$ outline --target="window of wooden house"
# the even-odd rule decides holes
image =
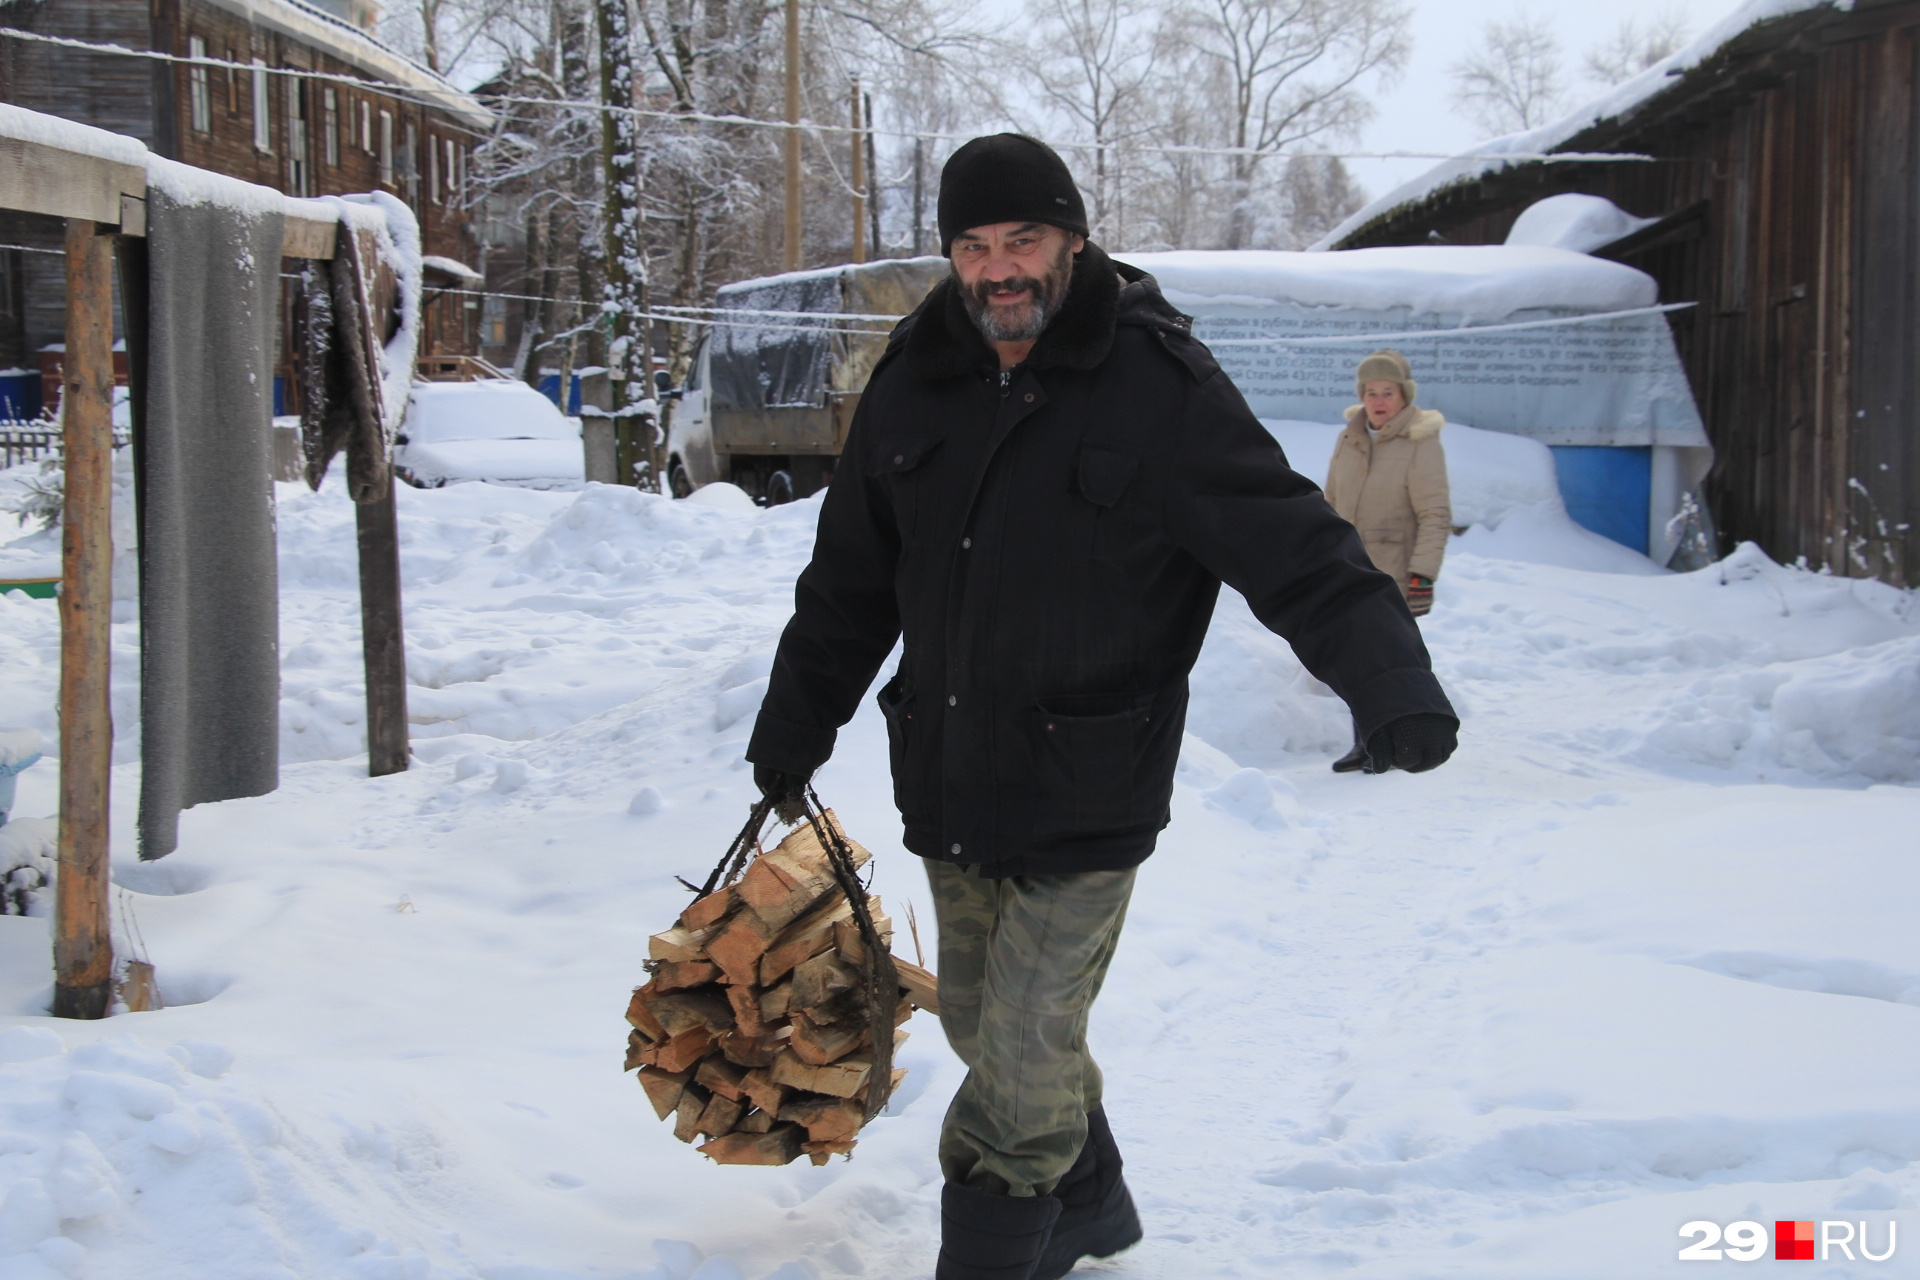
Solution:
[[[438,204],[441,199],[441,170],[439,160],[438,140],[430,133],[427,138],[427,149],[430,199]]]
[[[383,110],[379,113],[380,130],[379,135],[379,182],[386,186],[394,186],[394,118],[391,112]]]
[[[340,162],[338,93],[333,87],[324,87],[323,92],[323,138],[324,162],[327,167],[337,167]]]
[[[230,115],[237,115],[241,112],[240,95],[240,74],[236,65],[239,60],[238,52],[229,46],[226,51],[224,60],[229,64],[226,70],[227,110]]]
[[[310,157],[305,85],[300,77],[290,74],[286,77],[288,124],[288,150],[287,173],[289,193],[297,197],[309,196],[309,173]]]
[[[419,195],[420,179],[418,157],[418,130],[414,123],[408,121],[405,132],[405,154],[403,160],[408,202],[417,207],[419,203]]]
[[[443,142],[447,188],[446,200],[449,204],[457,202],[460,195],[460,186],[457,174],[457,155],[459,148],[453,139],[447,137]]]
[[[262,59],[256,57],[251,60],[253,65],[252,78],[253,144],[260,153],[271,154],[273,150],[271,123],[268,72]]]
[[[189,67],[190,120],[193,131],[210,134],[212,128],[211,88],[208,67],[197,62],[207,58],[206,42],[202,37],[189,37],[188,48],[189,58],[197,61]]]
[[[463,202],[467,199],[468,159],[471,148],[465,145],[456,146],[456,157],[458,162],[457,191],[459,197]]]
[[[372,109],[368,100],[362,98],[358,103],[358,132],[360,149],[363,153],[371,155],[374,151],[372,123]]]

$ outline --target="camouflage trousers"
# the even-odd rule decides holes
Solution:
[[[1048,1195],[1072,1166],[1087,1136],[1087,1112],[1102,1103],[1102,1076],[1085,1043],[1089,1014],[1114,952],[1135,880],[1136,870],[989,879],[950,864],[926,860],[938,921],[938,965],[942,1029],[969,1072],[948,1108],[938,1154],[945,1179],[1001,1195]]]

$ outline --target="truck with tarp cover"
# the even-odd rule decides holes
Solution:
[[[862,393],[896,320],[912,310],[949,270],[944,257],[920,257],[844,265],[744,281],[720,288],[708,331],[698,342],[669,427],[668,483],[677,497],[715,480],[734,483],[765,506],[808,496],[828,483]]]

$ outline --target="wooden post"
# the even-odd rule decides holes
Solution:
[[[800,24],[800,0],[785,0],[785,119],[789,127],[783,132],[785,209],[784,270],[798,270],[802,264],[801,134],[798,125],[801,111]]]
[[[863,123],[862,97],[859,78],[856,74],[852,81],[851,118],[852,130],[852,186],[855,192],[853,202],[852,262],[858,264],[867,261],[866,224],[867,191],[866,140]]]
[[[54,949],[54,1016],[97,1019],[107,1016],[111,1007],[113,957],[108,905],[109,801],[112,737],[110,702],[112,395],[112,229],[90,220],[71,218],[66,221],[66,348],[63,363],[64,506],[62,538],[59,817]]]
[[[370,503],[355,504],[361,594],[370,776],[376,777],[407,770],[409,754],[404,639],[402,626],[400,565],[394,486],[400,481],[390,480],[385,496]]]

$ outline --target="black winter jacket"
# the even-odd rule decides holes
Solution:
[[[1187,676],[1200,651],[1222,580],[1243,593],[1261,622],[1289,641],[1305,666],[1349,703],[1362,739],[1393,718],[1426,711],[1452,715],[1396,583],[1372,567],[1358,537],[1287,459],[1149,276],[1113,261],[1091,243],[1077,259],[1067,302],[1023,365],[1003,376],[947,280],[897,327],[860,403],[821,511],[812,561],[804,571],[747,754],[752,763],[808,775],[830,756],[836,736],[903,632],[904,658],[878,696],[888,724],[895,793],[909,850],[1000,876],[1119,869],[1143,862],[1166,823],[1188,700]]]

